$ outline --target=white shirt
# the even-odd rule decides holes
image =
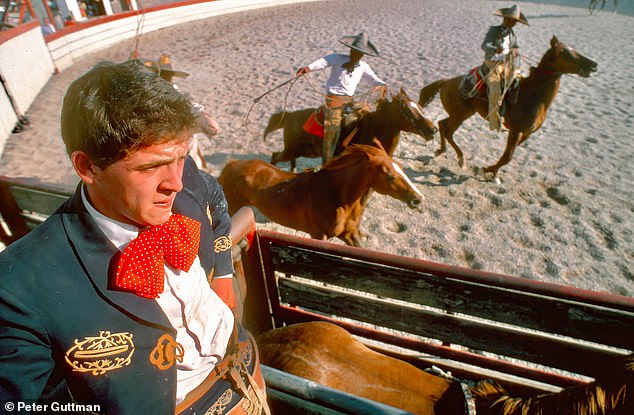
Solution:
[[[177,384],[176,399],[178,405],[189,392],[199,385],[210,373],[218,362],[224,357],[235,320],[230,309],[209,286],[206,274],[197,256],[192,266],[188,272],[171,268],[167,263],[165,269],[164,291],[155,299],[177,332],[176,341],[184,347],[183,362],[177,362]],[[82,200],[89,214],[112,243],[121,251],[140,233],[138,227],[113,220],[96,211],[89,203],[82,188]]]
[[[374,86],[385,85],[385,82],[378,77],[373,71],[368,64],[361,60],[356,64],[352,72],[349,73],[342,65],[350,61],[350,56],[342,54],[330,54],[309,64],[308,67],[311,71],[321,70],[327,67],[331,67],[330,75],[326,83],[326,91],[330,94],[350,96],[354,96],[357,87],[362,79],[366,79]]]

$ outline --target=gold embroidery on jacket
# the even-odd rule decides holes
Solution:
[[[159,339],[155,347],[150,354],[150,362],[160,370],[166,370],[172,367],[176,361],[181,362],[183,361],[184,349],[182,345],[176,342],[172,336],[168,334],[164,334]]]
[[[232,244],[230,236],[221,236],[214,241],[214,251],[215,253],[219,253],[225,251],[230,250],[232,246]]]
[[[108,371],[121,368],[130,364],[135,348],[134,344],[132,340],[133,334],[125,332],[111,334],[111,331],[100,331],[99,336],[87,337],[83,340],[75,339],[74,344],[65,354],[65,360],[71,366],[73,371],[89,373],[95,376],[102,375]]]
[[[218,415],[223,414],[227,406],[230,404],[233,397],[233,392],[231,389],[227,389],[218,399],[205,413],[205,415]]]

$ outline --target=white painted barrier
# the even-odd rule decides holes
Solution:
[[[38,22],[34,21],[11,30],[0,33],[0,75],[2,79],[4,88],[0,91],[0,155],[6,142],[18,120],[18,115],[23,115],[34,101],[41,89],[48,81],[54,72],[55,68],[48,49],[44,41]]]
[[[54,39],[47,43],[57,70],[61,71],[73,65],[77,60],[86,55],[108,47],[125,40],[132,39],[137,33],[138,28],[140,35],[163,28],[196,20],[203,19],[219,15],[279,5],[306,2],[315,0],[196,0],[188,2],[177,3],[169,6],[157,6],[146,11],[128,12],[104,18],[104,22]]]

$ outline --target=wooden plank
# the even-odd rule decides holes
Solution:
[[[272,261],[276,271],[373,294],[382,297],[391,298],[509,324],[628,349],[632,348],[632,339],[634,335],[634,312],[616,309],[540,295],[527,293],[495,286],[488,286],[445,276],[441,276],[382,265],[291,246],[281,246],[270,243],[269,248]]]
[[[468,319],[450,314],[444,314],[429,310],[391,303],[386,301],[333,290],[313,285],[308,285],[279,277],[279,290],[282,301],[293,305],[300,304],[304,307],[328,315],[352,319],[371,324],[467,347],[578,373],[581,367],[585,375],[594,376],[603,372],[605,367],[609,367],[619,355],[604,349],[541,334]]]
[[[603,292],[584,290],[569,286],[534,280],[474,269],[440,263],[349,246],[261,229],[257,231],[264,244],[287,246],[292,246],[346,258],[354,259],[374,264],[405,269],[416,272],[460,280],[493,287],[499,287],[526,293],[541,295],[601,306],[611,309],[616,309],[634,312],[634,297],[626,297]]]

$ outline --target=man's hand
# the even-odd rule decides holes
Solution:
[[[296,77],[299,77],[304,75],[309,72],[310,72],[310,69],[307,67],[303,67],[297,70]]]
[[[380,94],[380,98],[385,98],[387,94],[388,90],[388,86],[386,85],[379,85],[374,88],[374,90]]]
[[[235,309],[237,304],[235,294],[233,287],[233,278],[213,278],[211,282],[211,287],[218,296],[222,299],[224,303],[228,305],[231,310]]]

